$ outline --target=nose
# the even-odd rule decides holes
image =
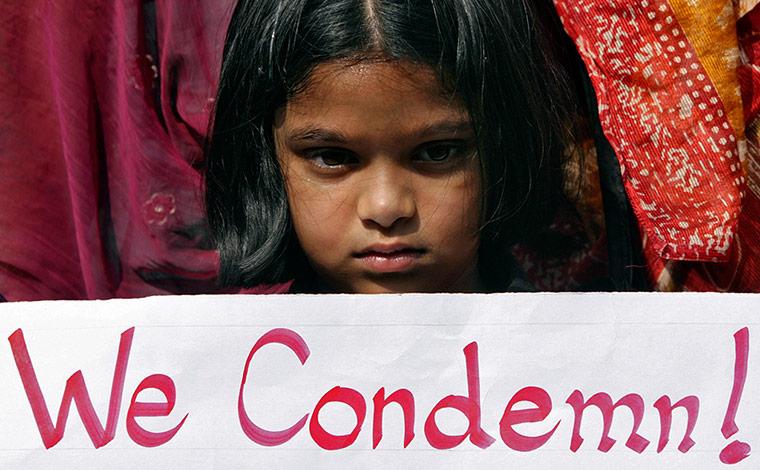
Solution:
[[[360,219],[365,223],[373,224],[387,229],[404,220],[408,220],[415,216],[417,210],[414,192],[412,185],[404,176],[391,171],[380,170],[368,176],[363,185],[357,204],[357,212]]]

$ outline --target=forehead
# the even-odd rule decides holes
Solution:
[[[458,97],[444,88],[437,72],[430,67],[405,61],[387,61],[373,60],[360,62],[336,61],[320,64],[313,70],[303,88],[278,112],[277,125],[287,127],[302,125],[321,125],[330,124],[341,127],[394,129],[415,128],[427,125],[433,121],[467,119],[468,112]]]

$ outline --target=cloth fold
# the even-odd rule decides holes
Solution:
[[[214,292],[218,258],[207,241],[201,189],[202,143],[213,99],[226,26],[233,0],[189,2],[126,0],[31,0],[0,3],[0,159],[0,291],[8,300],[73,299],[145,296],[164,293]]]
[[[618,157],[623,172],[626,189],[642,231],[644,252],[652,283],[659,290],[760,292],[760,177],[758,117],[760,55],[755,52],[760,25],[758,0],[641,0],[633,2],[616,0],[553,0],[561,18],[585,62],[595,86],[602,125]]]

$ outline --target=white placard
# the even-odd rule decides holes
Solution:
[[[0,304],[0,468],[216,469],[221,468],[335,468],[444,467],[669,469],[676,468],[760,468],[760,324],[760,296],[703,294],[505,294],[501,295],[269,296],[193,296],[85,302],[40,302]]]

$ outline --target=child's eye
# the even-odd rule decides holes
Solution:
[[[464,144],[459,142],[437,142],[425,146],[418,150],[415,155],[415,160],[426,162],[439,163],[446,162],[460,156],[463,150]]]
[[[344,150],[327,148],[329,149],[322,149],[312,150],[306,153],[307,158],[318,167],[328,169],[338,168],[358,162],[357,159],[351,152]]]

